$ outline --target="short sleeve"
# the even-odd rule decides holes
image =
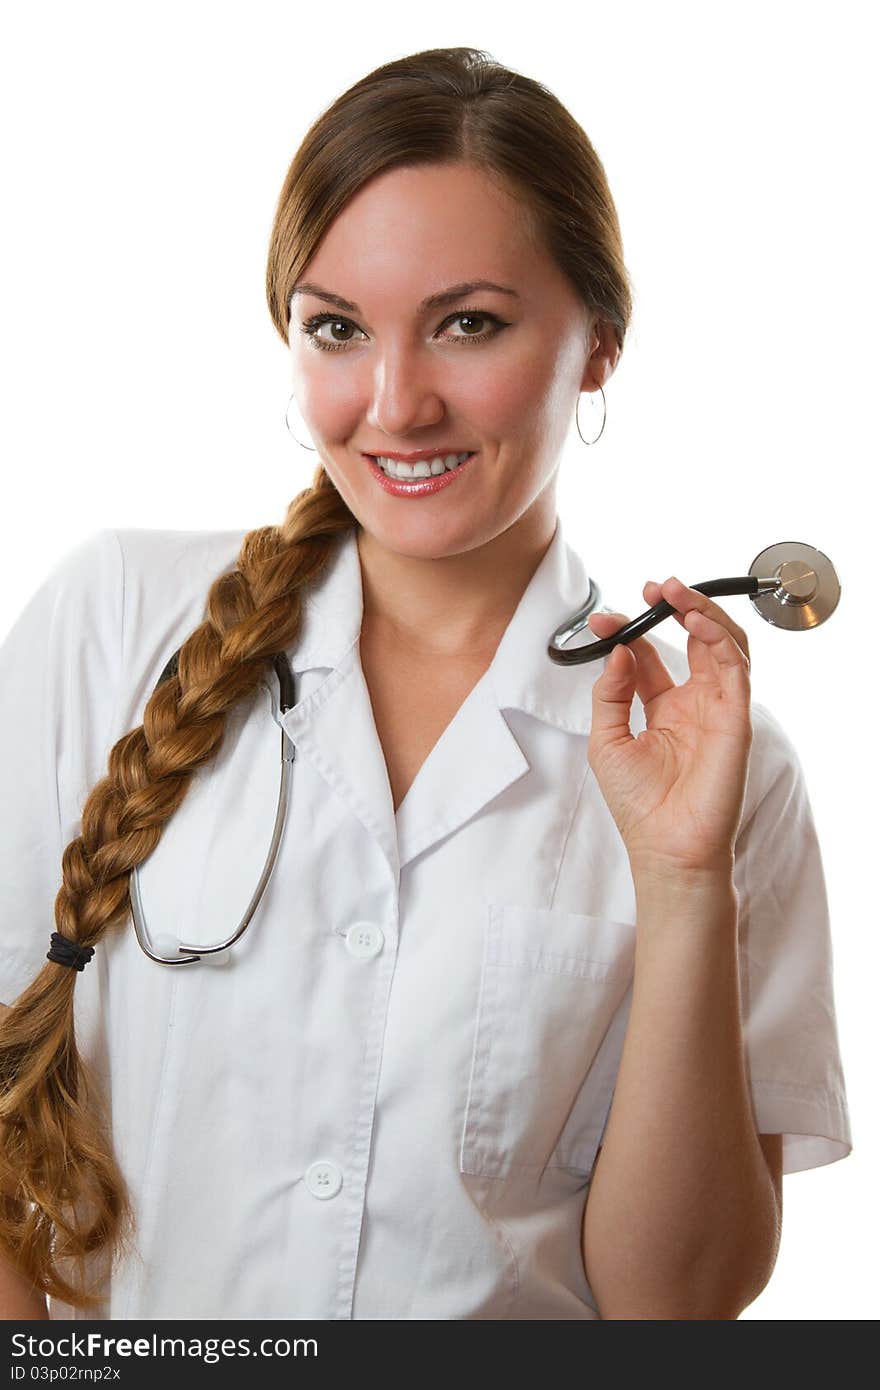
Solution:
[[[122,555],[115,530],[100,530],[67,552],[29,600],[0,645],[0,763],[5,791],[0,801],[0,1003],[11,1004],[43,967],[55,925],[54,902],[62,881],[62,852],[79,827],[71,818],[70,804],[80,808],[96,779],[106,771],[109,733],[120,675],[123,589]]]
[[[750,1089],[757,1132],[783,1134],[783,1173],[822,1166],[848,1156],[853,1146],[835,1013],[832,943],[824,869],[808,792],[797,753],[779,723],[765,707],[752,703],[753,739],[744,814],[737,841],[734,873],[739,903],[739,938],[741,1005]]]

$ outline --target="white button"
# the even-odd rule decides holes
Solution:
[[[349,928],[346,934],[346,942],[347,948],[351,954],[357,957],[365,958],[374,956],[380,952],[384,943],[384,934],[378,926],[368,922],[358,922]]]
[[[342,1172],[334,1162],[327,1160],[319,1160],[310,1165],[305,1174],[305,1182],[310,1192],[319,1199],[326,1199],[335,1196],[342,1186]]]

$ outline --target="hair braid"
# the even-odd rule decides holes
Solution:
[[[333,539],[356,522],[324,470],[319,466],[312,486],[294,497],[282,526],[261,527],[245,535],[235,567],[214,580],[207,595],[205,618],[180,648],[176,675],[160,683],[146,703],[142,724],[119,738],[109,753],[107,775],[95,784],[82,808],[81,833],[67,845],[62,858],[62,883],[55,900],[56,930],[82,945],[92,945],[129,914],[129,873],[150,855],[187,792],[195,770],[215,758],[223,742],[227,712],[255,696],[268,660],[291,646],[300,631],[303,590],[312,585],[330,560]],[[49,960],[0,1023],[0,1252],[44,1293],[90,1309],[100,1301],[100,1294],[84,1286],[84,1258],[108,1244],[129,1245],[134,1227],[131,1199],[106,1137],[108,1129],[96,1086],[76,1047],[73,1010],[76,972]],[[61,1261],[73,1260],[79,1270],[75,1286],[60,1271]]]

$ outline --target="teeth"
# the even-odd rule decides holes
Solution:
[[[435,476],[457,467],[471,455],[468,451],[457,454],[450,454],[429,460],[420,460],[414,464],[393,460],[383,457],[377,458],[377,462],[387,475],[396,479],[414,479]]]

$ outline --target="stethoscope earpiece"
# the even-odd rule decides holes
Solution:
[[[757,612],[775,627],[791,630],[802,630],[820,625],[836,610],[842,589],[833,566],[824,553],[802,542],[788,541],[768,547],[756,556],[747,575],[717,579],[689,586],[709,597],[747,594]],[[609,638],[593,640],[567,651],[563,645],[587,626],[589,616],[599,605],[601,593],[591,579],[589,596],[585,604],[558,627],[552,635],[547,649],[550,660],[563,665],[581,664],[608,656],[617,644],[637,639],[673,613],[672,607],[664,600],[633,620]]]

